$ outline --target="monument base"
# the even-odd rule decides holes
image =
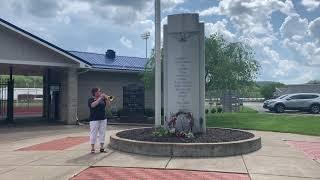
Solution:
[[[154,128],[137,128],[128,130],[121,131],[111,136],[109,146],[113,149],[125,152],[140,154],[145,155],[160,156],[183,157],[215,157],[232,156],[244,154],[256,151],[261,148],[261,138],[256,136],[252,133],[240,130],[221,128],[208,128],[207,133],[202,135],[201,134],[195,135],[194,139],[185,140],[181,140],[181,138],[168,137],[154,137],[152,134]],[[215,133],[210,137],[210,133]]]

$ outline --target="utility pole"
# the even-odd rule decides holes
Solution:
[[[155,127],[157,127],[161,126],[161,101],[162,97],[161,88],[161,42],[161,13],[160,0],[155,0]]]
[[[146,60],[148,57],[148,46],[147,42],[150,36],[150,32],[146,32],[142,34],[141,37],[143,39],[146,41]]]

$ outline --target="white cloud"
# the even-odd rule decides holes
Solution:
[[[317,46],[316,43],[312,42],[297,42],[291,39],[285,39],[282,43],[284,47],[288,48],[294,52],[295,53],[297,53],[302,56],[302,59],[296,59],[296,61],[298,61],[308,66],[320,66],[320,47]]]
[[[124,36],[123,35],[120,39],[121,44],[128,48],[132,48],[133,47],[132,43],[133,42]]]
[[[286,0],[284,4],[285,5],[281,5],[284,6],[280,8],[280,11],[285,14],[287,15],[291,15],[296,13],[295,12],[294,6],[291,0]]]
[[[265,60],[270,62],[271,61],[273,63],[278,63],[280,61],[280,57],[278,53],[274,50],[272,49],[268,46],[267,46],[263,48],[263,52],[264,58]]]
[[[174,10],[177,5],[184,3],[184,0],[162,0],[161,3],[161,9],[165,12],[172,12]]]
[[[300,15],[296,14],[291,16],[286,17],[284,22],[283,23],[280,28],[280,30],[282,37],[287,38],[301,39],[303,37],[307,34],[308,26],[308,21],[305,17],[304,19],[300,18]]]
[[[278,52],[274,50],[267,46],[262,49],[262,56],[260,60],[265,66],[265,67],[269,67],[268,70],[266,70],[270,77],[271,76],[272,78],[281,79],[288,78],[293,72],[298,74],[300,65],[297,61],[286,59],[281,58]]]
[[[239,39],[243,40],[247,43],[252,46],[258,46],[271,45],[273,40],[277,39],[274,34],[272,25],[270,21],[272,12],[286,8],[286,11],[290,12],[290,7],[286,6],[286,4],[280,1],[272,0],[270,1],[260,0],[244,1],[238,0],[224,0],[219,2],[219,7],[220,13],[229,17],[232,23],[237,30],[239,35]]]
[[[220,14],[220,9],[217,7],[211,7],[209,8],[198,12],[200,16],[208,16]]]
[[[306,7],[308,11],[312,11],[318,8],[319,6],[320,8],[320,1],[318,0],[302,0],[301,3],[302,5]]]
[[[290,61],[285,59],[281,60],[279,60],[276,68],[275,68],[273,77],[289,77],[287,76],[291,75],[290,71],[294,71],[298,70],[299,64],[294,61]]]
[[[104,54],[106,51],[106,49],[104,48],[93,46],[89,45],[85,51],[89,52],[96,53]]]
[[[227,26],[227,22],[228,23],[226,19],[221,20],[223,21],[217,21],[215,24],[211,23],[205,23],[205,32],[206,36],[210,36],[211,34],[218,33],[222,35],[223,35],[224,38],[229,41],[233,41],[235,37],[235,35],[228,30],[226,26]]]
[[[297,15],[300,11],[296,12],[294,5],[291,0],[219,0],[217,6],[211,6],[206,9],[207,1],[173,0],[161,0],[162,10],[163,15],[185,12],[198,12],[205,23],[206,35],[217,32],[223,35],[227,40],[244,42],[252,46],[256,52],[256,57],[263,66],[263,79],[278,79],[288,82],[298,82],[320,76],[317,70],[311,68],[320,67],[320,46],[319,19],[309,19],[309,24],[304,17],[309,18],[308,14]],[[144,56],[145,50],[144,42],[139,35],[147,30],[151,33],[150,41],[150,50],[154,44],[154,24],[153,20],[154,0],[58,0],[54,1],[44,0],[40,3],[35,0],[9,0],[2,2],[0,16],[17,25],[65,49],[91,51],[104,53],[106,49],[115,49],[117,54],[133,56]],[[280,29],[272,21],[279,12],[288,16]],[[318,0],[303,0],[302,4],[310,10],[316,11],[315,6],[319,7]],[[161,24],[166,24],[167,19],[164,15]],[[313,72],[308,77],[304,71]],[[220,20],[218,21],[208,21],[209,18]]]
[[[301,57],[295,60],[303,63],[308,66],[320,66],[320,45],[319,47],[320,41],[320,17],[312,21],[308,24],[307,19],[302,19],[297,15],[293,16],[288,16],[285,20],[280,29],[280,31],[284,39],[282,42],[283,47],[290,49],[293,53],[295,53]],[[311,35],[312,38],[309,38],[308,35]]]
[[[310,22],[309,26],[309,30],[312,37],[316,39],[316,40],[320,45],[320,17],[319,17],[314,20]]]
[[[300,53],[305,56],[308,64],[308,65],[313,66],[320,66],[320,47],[316,45],[316,43],[315,43],[310,42],[306,43],[301,46]]]
[[[230,19],[231,23],[236,29],[240,40],[243,40],[247,43],[252,46],[260,46],[271,45],[273,41],[277,39],[273,29],[273,26],[271,22],[271,14],[276,11],[279,11],[285,14],[291,15],[295,13],[293,4],[291,0],[287,0],[284,2],[280,0],[221,0],[216,8],[215,6],[199,12],[201,16],[220,15],[224,15]]]

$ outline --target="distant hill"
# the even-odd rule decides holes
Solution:
[[[312,80],[306,83],[307,84],[320,84],[320,80]]]
[[[260,87],[263,86],[269,85],[275,83],[279,83],[281,82],[267,81],[256,81],[256,85]]]

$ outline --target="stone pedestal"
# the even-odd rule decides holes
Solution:
[[[223,92],[223,96],[221,98],[221,103],[223,107],[223,111],[226,112],[239,112],[240,109],[239,108],[240,105],[239,104],[240,102],[238,94],[236,91],[226,90]]]
[[[205,132],[206,128],[205,119],[205,108],[204,104],[205,88],[205,72],[204,49],[204,24],[199,22],[199,14],[178,14],[168,16],[168,25],[164,25],[164,107],[165,120],[168,121],[172,115],[180,111],[193,113],[192,114],[194,121],[192,131],[195,132]],[[189,125],[182,120],[178,120],[176,127],[178,130],[182,130],[181,127]]]

